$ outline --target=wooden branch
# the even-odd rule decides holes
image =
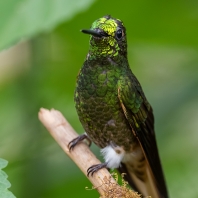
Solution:
[[[77,165],[85,175],[103,197],[107,190],[107,188],[106,184],[111,184],[115,189],[115,187],[120,191],[120,187],[115,180],[106,169],[102,169],[98,171],[92,176],[87,177],[87,169],[91,166],[95,164],[99,164],[101,163],[90,150],[88,146],[84,143],[80,143],[70,152],[68,148],[68,143],[72,140],[78,136],[78,135],[71,126],[68,122],[59,111],[53,109],[49,110],[42,108],[41,108],[38,115],[40,120],[43,124],[60,146],[63,150]],[[134,197],[140,197],[138,196],[131,196]]]
[[[87,169],[91,166],[95,164],[99,164],[101,163],[90,150],[88,146],[84,143],[83,142],[81,143],[77,146],[70,152],[68,148],[68,143],[72,140],[78,136],[78,135],[59,111],[53,109],[49,111],[49,110],[42,108],[41,107],[39,114],[39,118],[40,120],[64,151],[77,165],[94,186],[96,187],[100,186],[97,190],[101,195],[104,191],[102,183],[102,180],[105,176],[109,178],[111,176],[107,170],[106,169],[102,169],[94,174],[93,176],[87,177]],[[112,177],[112,181],[110,182],[115,182],[115,181]]]

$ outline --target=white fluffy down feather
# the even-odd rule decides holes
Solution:
[[[101,154],[103,155],[104,159],[107,164],[107,167],[112,169],[117,168],[119,167],[122,160],[124,156],[125,152],[122,148],[117,146],[114,148],[110,145],[106,146],[105,148],[101,149]]]

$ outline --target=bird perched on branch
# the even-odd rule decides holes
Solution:
[[[167,190],[157,147],[154,129],[154,120],[152,108],[146,98],[139,82],[131,70],[127,58],[127,47],[126,30],[122,21],[107,15],[95,21],[89,30],[82,30],[83,33],[90,35],[90,41],[89,50],[85,61],[79,73],[74,97],[77,112],[80,120],[86,132],[69,143],[70,150],[72,150],[78,143],[84,139],[92,141],[101,148],[101,152],[105,161],[104,163],[91,166],[87,171],[87,175],[92,175],[101,168],[116,168],[122,173],[126,173],[125,178],[128,181],[129,185],[144,196],[152,196],[152,198],[168,198]]]

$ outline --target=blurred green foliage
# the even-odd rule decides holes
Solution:
[[[184,1],[180,0],[170,1],[128,1],[108,1],[102,0],[94,2],[90,0],[77,1],[61,0],[54,1],[24,0],[9,0],[0,2],[0,49],[22,39],[21,43],[0,53],[0,121],[1,125],[0,136],[0,156],[9,161],[9,165],[5,169],[12,184],[11,191],[18,197],[27,198],[99,197],[96,191],[86,191],[85,186],[92,187],[89,182],[71,160],[66,156],[39,121],[37,116],[40,107],[59,109],[79,133],[83,132],[74,107],[73,95],[77,73],[83,62],[87,52],[89,37],[80,33],[80,29],[89,27],[94,20],[104,15],[109,14],[124,21],[127,29],[128,45],[128,57],[132,69],[140,81],[147,97],[154,109],[156,125],[156,134],[167,183],[171,197],[190,198],[196,198],[198,194],[197,182],[198,174],[198,160],[196,152],[198,148],[197,140],[198,116],[198,38],[198,1],[194,0]],[[92,147],[98,156],[99,152],[96,147]]]
[[[8,176],[7,175],[2,169],[6,167],[8,163],[6,160],[0,158],[0,197],[3,198],[15,198],[15,196],[7,189],[10,188],[11,184],[10,183],[7,179]]]
[[[34,35],[41,32],[49,32],[55,27],[62,22],[70,19],[77,13],[87,8],[95,0],[82,0],[84,1],[78,0],[73,1],[67,0],[55,0],[57,1],[49,0],[8,0],[6,1],[1,1],[0,4],[1,11],[0,14],[0,39],[1,37],[0,49],[12,43],[17,41],[22,38],[29,38]]]

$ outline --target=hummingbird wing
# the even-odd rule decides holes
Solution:
[[[120,79],[118,83],[118,96],[123,110],[126,118],[131,126],[132,131],[137,138],[141,147],[147,162],[148,169],[150,173],[151,179],[152,183],[153,182],[158,194],[160,198],[168,198],[168,195],[161,165],[158,151],[156,141],[154,129],[154,118],[153,114],[152,109],[145,96],[142,89],[140,84],[137,79],[133,74],[126,76]],[[131,186],[141,190],[137,183],[131,179],[128,179],[128,183],[131,180]],[[124,166],[125,170],[127,166]]]

